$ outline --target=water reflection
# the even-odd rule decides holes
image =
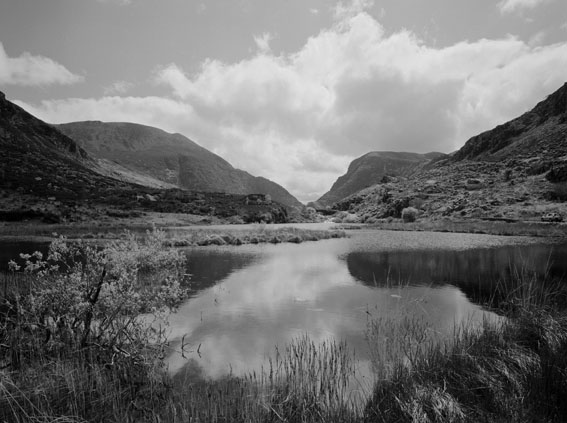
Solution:
[[[454,324],[470,320],[475,323],[486,317],[495,317],[478,306],[492,293],[488,281],[507,278],[519,268],[541,275],[548,271],[552,277],[563,278],[567,273],[567,245],[542,245],[535,239],[473,235],[411,232],[355,231],[349,239],[336,239],[298,245],[248,245],[237,247],[213,247],[188,249],[188,272],[193,275],[191,284],[192,296],[171,319],[171,338],[174,349],[178,350],[183,336],[194,351],[185,358],[173,351],[168,359],[170,368],[178,379],[202,377],[219,378],[231,372],[236,375],[260,368],[274,350],[307,333],[315,342],[331,338],[345,341],[355,350],[360,363],[360,376],[369,372],[369,353],[365,337],[367,319],[410,317],[423,320],[434,331],[440,334],[452,333]],[[20,252],[38,250],[38,243],[6,243],[0,247],[0,266]]]
[[[446,250],[398,252],[363,251],[361,239],[368,235],[360,233],[350,240],[331,240],[299,245],[272,245],[248,247],[237,254],[235,267],[222,281],[201,291],[184,305],[171,320],[171,338],[178,343],[183,335],[195,351],[199,347],[200,356],[194,353],[189,361],[174,353],[169,358],[170,370],[180,378],[198,375],[217,378],[229,373],[238,374],[259,369],[277,345],[281,346],[306,333],[316,342],[330,338],[345,340],[355,350],[362,366],[367,369],[369,356],[365,335],[366,324],[369,318],[405,316],[409,315],[423,320],[437,333],[452,333],[454,324],[470,320],[474,322],[492,315],[470,301],[457,284],[460,265],[467,262],[466,254],[472,253],[473,263],[464,267],[466,272],[470,272],[477,255],[478,269],[489,269],[492,265],[481,263],[483,258],[494,257],[494,251],[469,251],[451,252],[445,260]],[[211,256],[216,261],[209,265],[213,268],[218,260],[228,267],[235,249],[219,248]],[[388,274],[401,276],[391,280],[403,284],[385,283]],[[200,253],[194,249],[191,253],[194,260]]]
[[[346,261],[349,272],[355,279],[369,286],[385,286],[392,282],[413,285],[437,286],[449,284],[457,287],[475,303],[485,303],[491,295],[491,288],[495,283],[512,279],[519,273],[533,275],[540,279],[546,276],[562,279],[567,273],[567,263],[564,259],[567,255],[566,245],[533,245],[526,246],[509,246],[494,248],[474,249],[465,251],[423,250],[386,252],[356,251],[347,255]]]

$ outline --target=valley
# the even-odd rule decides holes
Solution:
[[[412,219],[430,228],[448,226],[453,222],[527,222],[533,224],[544,221],[557,227],[567,214],[567,83],[530,111],[511,121],[470,139],[460,150],[451,154],[435,153],[370,152],[353,161],[344,175],[337,179],[329,191],[315,201],[304,206],[284,188],[262,177],[256,177],[233,167],[225,160],[179,134],[170,134],[159,129],[130,123],[77,122],[59,125],[48,125],[1,97],[0,141],[2,145],[0,167],[0,221],[13,222],[74,225],[89,222],[110,227],[118,222],[133,226],[153,222],[161,225],[260,222],[269,223],[333,221],[337,222],[380,225],[397,225],[405,208],[414,210]]]

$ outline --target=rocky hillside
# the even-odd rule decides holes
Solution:
[[[89,121],[56,125],[56,128],[74,140],[93,156],[106,161],[117,164],[139,175],[144,175],[171,185],[190,190],[209,192],[221,192],[237,194],[268,194],[273,200],[292,207],[301,207],[301,203],[281,186],[265,178],[255,177],[244,171],[235,168],[225,160],[180,134],[171,134],[156,128],[132,123],[105,123],[97,121]]]
[[[498,161],[514,159],[526,161],[540,160],[542,163],[547,160],[556,160],[563,161],[562,157],[566,155],[565,142],[567,135],[567,82],[560,89],[538,104],[530,111],[511,121],[503,124],[470,139],[453,157],[454,161],[470,160],[483,161]]]
[[[41,220],[46,222],[87,221],[105,216],[111,217],[128,217],[147,212],[178,213],[225,218],[237,222],[263,221],[268,222],[284,222],[288,220],[286,208],[264,195],[238,195],[204,192],[189,192],[179,189],[165,189],[139,185],[110,177],[102,171],[100,163],[74,141],[52,126],[36,118],[8,100],[0,92],[0,221]]]
[[[433,161],[445,156],[441,153],[434,153],[422,154],[402,152],[370,152],[355,160],[351,163],[346,174],[338,178],[329,191],[316,201],[316,206],[321,207],[328,206],[353,194],[363,189],[379,183],[387,182],[391,177],[400,176],[409,176]]]
[[[532,110],[513,120],[472,138],[454,155],[435,160],[408,175],[400,175],[386,179],[335,203],[333,207],[351,221],[370,222],[379,219],[400,216],[403,209],[410,206],[418,209],[420,217],[441,218],[474,218],[494,220],[540,220],[546,213],[557,213],[567,218],[567,83],[557,91],[535,106]]]
[[[6,100],[4,94],[0,93],[0,187],[4,189],[12,189],[24,194],[35,194],[45,196],[56,196],[60,198],[78,199],[90,196],[90,186],[95,185],[102,187],[121,187],[119,182],[94,172],[95,161],[71,139],[28,113],[16,105]]]

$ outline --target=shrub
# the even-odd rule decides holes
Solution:
[[[145,241],[138,241],[132,234],[128,234],[127,239],[109,242],[104,248],[86,244],[80,241],[71,243],[62,236],[51,243],[46,259],[41,252],[19,255],[25,262],[22,270],[33,279],[33,290],[17,301],[18,312],[28,317],[25,321],[19,320],[13,324],[27,325],[22,329],[34,332],[36,338],[45,340],[43,347],[48,349],[58,344],[67,349],[83,348],[93,343],[127,351],[137,343],[132,340],[139,336],[146,336],[152,331],[145,319],[137,318],[146,313],[161,313],[175,306],[185,298],[186,293],[182,286],[185,276],[185,256],[178,250],[163,248],[165,239],[162,231],[148,231]],[[12,260],[9,264],[11,271],[19,271],[22,267]]]
[[[552,193],[551,197],[552,196],[554,200],[558,201],[563,202],[567,201],[567,182],[559,182],[553,184]]]
[[[178,250],[163,247],[165,242],[164,233],[153,230],[140,242],[131,233],[123,240],[110,242],[104,247],[69,241],[63,237],[53,241],[45,258],[42,253],[22,254],[23,266],[12,260],[9,265],[15,276],[22,276],[25,286],[17,286],[14,293],[0,299],[0,308],[9,311],[0,317],[0,358],[6,377],[0,384],[0,421],[12,422],[29,421],[102,421],[146,421],[140,416],[132,417],[134,412],[129,405],[142,402],[150,410],[158,407],[168,388],[162,361],[166,353],[167,341],[163,325],[167,312],[178,305],[188,294],[183,285],[185,277],[185,256]]]
[[[416,219],[418,214],[418,210],[413,207],[408,207],[403,209],[401,215],[404,222],[414,222]]]

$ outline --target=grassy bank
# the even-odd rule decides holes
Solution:
[[[538,280],[520,271],[511,283],[495,284],[493,298],[487,306],[494,308],[503,318],[479,326],[467,325],[456,328],[451,339],[438,338],[421,322],[408,319],[370,319],[366,328],[376,382],[362,399],[357,386],[356,358],[345,343],[329,341],[319,345],[303,336],[250,375],[213,381],[196,379],[177,384],[168,376],[162,360],[168,347],[163,331],[138,316],[158,313],[160,318],[184,296],[178,284],[184,262],[176,249],[164,247],[164,233],[142,242],[133,238],[112,243],[101,250],[60,242],[54,252],[59,268],[55,269],[49,257],[27,256],[26,272],[13,273],[0,282],[0,422],[81,422],[85,421],[148,422],[487,422],[567,422],[567,290],[563,280]]]
[[[308,241],[315,241],[327,239],[343,238],[347,236],[345,231],[340,230],[317,230],[294,228],[295,227],[272,228],[264,226],[260,226],[256,229],[248,230],[231,229],[215,230],[189,230],[181,237],[174,237],[166,241],[166,246],[197,246],[220,245],[235,245],[269,243],[275,244],[284,243],[300,243]]]
[[[251,229],[232,228],[228,225],[222,229],[192,229],[184,228],[184,234],[168,238],[164,243],[165,247],[174,246],[178,247],[189,246],[228,245],[258,244],[263,243],[296,243],[346,237],[346,232],[342,230],[319,230],[290,227],[275,227],[259,224],[257,228]],[[43,242],[51,240],[62,235],[70,239],[95,240],[109,240],[124,239],[128,230],[142,235],[158,227],[163,230],[176,229],[170,225],[132,224],[132,225],[116,223],[117,224],[95,225],[90,224],[68,225],[61,224],[55,225],[34,225],[6,226],[0,227],[0,237],[6,240],[29,240]]]
[[[464,220],[447,219],[434,220],[426,219],[413,222],[403,222],[402,220],[380,221],[369,224],[364,226],[373,229],[415,231],[451,232],[460,233],[474,233],[507,236],[525,236],[548,237],[558,237],[565,238],[567,235],[567,225],[563,224],[539,222],[535,221],[508,221],[494,220],[494,221],[470,219]]]

